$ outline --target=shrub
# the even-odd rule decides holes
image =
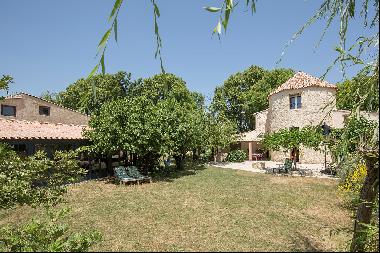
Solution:
[[[57,220],[63,218],[67,213],[69,209],[63,209],[57,212],[48,212],[49,216],[49,220],[46,223],[38,220],[32,220],[21,226],[8,226],[0,228],[0,251],[5,252],[23,252],[27,251],[30,252],[81,252],[86,251],[95,243],[101,239],[101,235],[97,232],[91,231],[84,233],[73,233],[68,231],[68,226],[58,223]]]
[[[363,183],[367,173],[366,168],[364,164],[359,164],[354,170],[349,173],[343,182],[339,185],[339,189],[344,192],[349,192],[357,194],[359,194]]]
[[[232,150],[228,155],[226,159],[229,162],[242,162],[246,160],[247,158],[247,153],[242,150]]]

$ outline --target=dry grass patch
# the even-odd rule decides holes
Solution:
[[[350,212],[342,207],[342,200],[337,194],[335,181],[322,179],[308,178],[277,177],[227,169],[208,168],[188,174],[181,173],[172,178],[138,186],[122,186],[93,181],[69,187],[66,206],[71,207],[72,211],[66,221],[74,230],[97,229],[103,234],[103,240],[91,249],[95,251],[316,251],[345,250],[345,242],[350,236],[346,234],[330,235],[330,231],[351,227]],[[19,223],[42,212],[29,208],[21,208],[0,213],[0,224],[11,223]]]

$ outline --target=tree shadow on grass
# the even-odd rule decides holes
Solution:
[[[295,237],[293,239],[293,247],[292,252],[319,252],[326,251],[326,249],[323,249],[321,245],[308,237],[301,234],[297,232]]]
[[[165,167],[159,167],[150,174],[153,183],[156,182],[173,182],[174,180],[182,177],[194,175],[198,173],[198,172],[206,169],[206,167],[204,163],[195,162],[191,161],[187,161],[183,169],[179,170],[176,168],[175,164]],[[102,182],[106,184],[119,184],[119,183],[114,176],[106,176],[108,177],[104,177],[96,179],[94,180]],[[148,183],[146,182],[140,182],[143,183]],[[132,184],[134,183],[129,183]]]
[[[156,172],[152,176],[152,178],[153,182],[173,182],[174,180],[182,177],[194,175],[198,173],[198,172],[206,169],[206,165],[199,163],[189,163],[185,165],[183,169],[179,170],[174,166],[168,167]]]

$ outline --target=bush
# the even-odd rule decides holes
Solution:
[[[242,162],[246,160],[247,158],[247,153],[242,150],[232,150],[228,155],[226,159],[229,162]]]
[[[77,233],[69,232],[68,226],[58,223],[58,219],[63,218],[67,213],[69,209],[63,209],[57,212],[48,212],[49,217],[48,221],[31,220],[22,226],[8,226],[0,228],[0,252],[26,252],[24,251],[32,252],[81,252],[88,251],[90,247],[100,240],[101,240],[101,235],[95,231],[89,231],[85,233]]]

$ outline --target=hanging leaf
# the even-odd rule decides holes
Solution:
[[[104,46],[110,35],[112,27],[111,29],[110,27],[110,30],[109,28],[103,36],[99,44],[98,43],[98,48],[100,48]]]
[[[99,67],[99,64],[97,64],[93,69],[89,75],[88,78],[92,77],[97,71]]]
[[[104,58],[104,54],[103,52],[100,62],[101,62],[102,72],[103,76],[105,73],[105,67]]]
[[[117,43],[117,18],[116,16],[114,23],[114,32],[115,40]]]
[[[110,21],[120,7],[123,1],[124,0],[116,0],[113,8],[109,17],[108,22]]]
[[[228,22],[229,22],[229,18],[231,10],[229,9],[228,8],[225,12],[225,17],[223,21],[222,22],[225,32],[227,30]]]
[[[204,9],[210,12],[217,12],[221,10],[221,8],[215,7],[203,7]]]
[[[232,9],[233,7],[233,0],[226,0],[226,9]]]
[[[160,14],[159,9],[155,2],[153,0],[154,10],[154,11],[159,18],[160,16]]]
[[[218,23],[216,27],[214,28],[213,33],[216,33],[221,34],[221,23],[219,20]]]

